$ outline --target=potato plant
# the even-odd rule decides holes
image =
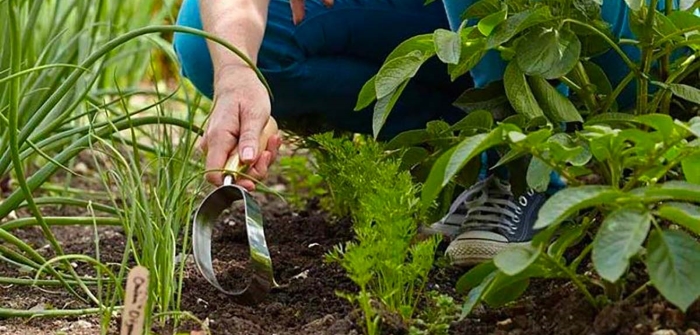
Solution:
[[[685,2],[682,8],[673,8],[674,1],[625,1],[630,11],[630,26],[637,39],[617,38],[601,18],[601,0],[541,1],[519,0],[481,0],[473,4],[463,15],[474,24],[463,24],[457,32],[442,30],[410,38],[393,51],[377,74],[364,87],[358,97],[357,110],[374,103],[374,133],[378,134],[405,86],[428,59],[439,57],[454,80],[464,75],[490,53],[495,53],[506,63],[503,79],[482,89],[469,89],[454,103],[468,114],[454,125],[435,120],[422,129],[402,133],[392,140],[389,147],[402,148],[404,164],[422,184],[421,203],[423,210],[441,213],[436,200],[450,201],[453,185],[469,186],[478,173],[480,155],[490,149],[502,153],[497,166],[519,167],[528,173],[511,177],[516,192],[547,189],[552,171],[564,179],[569,186],[550,197],[541,209],[535,226],[540,232],[529,247],[512,248],[466,273],[457,286],[467,297],[462,311],[465,317],[479,302],[498,307],[521,296],[532,278],[569,278],[595,308],[634,295],[651,285],[670,302],[684,311],[699,298],[700,226],[700,149],[698,62],[700,19],[694,12],[698,5]],[[612,80],[592,59],[605,52],[615,52],[630,70],[622,80]],[[639,287],[628,287],[627,274],[634,265],[645,266],[649,282]],[[621,92],[631,89],[635,100],[630,109],[617,103]],[[596,275],[586,275],[582,263],[591,261]],[[592,287],[600,287],[605,294],[596,296]]]

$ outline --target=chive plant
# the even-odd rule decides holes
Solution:
[[[98,313],[103,316],[104,332],[123,297],[122,284],[130,265],[145,265],[152,273],[149,311],[165,318],[178,314],[184,262],[177,263],[178,254],[187,254],[187,231],[192,207],[201,186],[201,167],[192,156],[195,139],[201,134],[201,96],[181,87],[169,92],[143,88],[145,76],[163,71],[153,67],[155,54],[161,59],[174,59],[170,45],[163,36],[177,31],[200,35],[223,45],[246,61],[267,87],[261,74],[242,53],[222,40],[198,30],[159,24],[173,21],[171,15],[178,0],[115,1],[97,0],[0,0],[0,34],[4,47],[0,51],[0,176],[11,176],[13,181],[11,193],[0,202],[0,260],[29,272],[31,278],[0,278],[3,284],[61,286],[86,304],[86,308],[75,310],[57,310],[46,313],[0,309],[0,317],[43,315],[57,316]],[[100,261],[99,247],[93,255],[68,255],[54,236],[55,227],[72,225],[100,226],[105,225],[122,227],[128,240],[121,264],[116,270]],[[70,168],[83,151],[91,151],[103,190],[77,190],[71,187],[71,178],[81,176]],[[39,226],[52,247],[44,255],[16,236],[16,230]],[[48,207],[57,205],[81,208],[87,213],[82,216],[44,216]],[[86,262],[97,270],[97,279],[81,275],[70,265],[72,261]],[[146,106],[135,106],[132,97],[154,98]],[[61,184],[56,183],[57,172],[66,172]],[[11,216],[13,212],[21,213],[19,219]],[[178,112],[170,106],[182,106]]]

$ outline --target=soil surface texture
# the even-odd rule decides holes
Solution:
[[[281,335],[322,334],[362,334],[357,311],[345,299],[338,296],[337,291],[352,292],[355,288],[342,269],[324,261],[325,254],[341,243],[352,239],[351,224],[348,220],[338,220],[328,217],[313,201],[303,211],[294,211],[281,201],[268,198],[260,198],[265,222],[265,231],[279,288],[274,290],[259,305],[242,306],[207,283],[198,272],[191,257],[186,257],[186,277],[183,289],[182,309],[207,322],[213,334],[277,334]],[[562,281],[533,281],[527,292],[516,302],[498,309],[478,307],[469,318],[452,324],[450,334],[539,335],[543,334],[600,335],[614,334],[697,335],[700,330],[700,306],[695,305],[686,315],[669,305],[651,288],[626,303],[610,306],[600,311],[594,310],[572,284]],[[229,289],[239,289],[245,286],[242,280],[249,249],[239,213],[235,209],[217,222],[213,244],[213,255],[221,283]],[[67,334],[100,334],[100,320],[95,317],[45,318],[25,319],[0,317],[0,335]],[[73,309],[86,307],[59,288],[8,285],[0,287],[0,308],[28,309],[67,308]],[[95,256],[95,230],[91,227],[59,227],[54,231],[67,253]],[[120,263],[125,245],[124,235],[118,227],[98,228],[100,259],[104,262]],[[454,286],[463,270],[453,269],[435,269],[428,287],[453,296],[461,303],[462,297],[454,293]],[[49,249],[39,228],[27,228],[14,232],[35,248]],[[26,274],[5,262],[0,262],[0,277],[28,278]],[[382,334],[405,334],[405,329],[390,326]],[[93,271],[87,264],[75,264],[80,274]],[[199,329],[189,323],[177,331],[186,333]],[[52,215],[72,215],[69,209],[57,209]],[[109,334],[116,334],[119,319],[115,317]],[[154,334],[171,334],[155,328]]]

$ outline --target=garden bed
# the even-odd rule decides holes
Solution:
[[[346,300],[336,295],[336,291],[354,291],[354,286],[337,265],[324,263],[324,255],[337,245],[352,238],[350,221],[332,219],[319,208],[316,201],[311,201],[305,210],[296,212],[278,198],[261,196],[267,236],[277,281],[281,286],[257,306],[241,306],[209,285],[198,273],[191,257],[187,258],[186,277],[183,289],[182,308],[208,323],[213,334],[345,334],[362,333],[356,323],[359,315]],[[700,306],[692,308],[686,316],[665,302],[651,289],[626,305],[617,305],[598,312],[591,308],[572,284],[561,281],[540,281],[533,282],[523,297],[509,306],[494,310],[478,307],[467,320],[453,324],[451,334],[650,334],[660,330],[672,330],[679,334],[696,334],[700,329]],[[213,245],[215,264],[224,273],[220,279],[224,285],[231,285],[240,261],[248,253],[245,236],[231,215],[220,220]],[[92,317],[0,320],[0,334],[99,334],[99,319]],[[42,289],[23,286],[0,287],[0,307],[21,309],[66,308],[73,309],[84,307],[61,289]],[[94,231],[92,227],[62,227],[54,231],[68,253],[95,255]],[[100,258],[105,262],[121,262],[125,240],[120,227],[101,227],[99,231]],[[450,295],[461,301],[454,288],[461,271],[454,269],[435,269],[428,287]],[[18,236],[40,250],[46,244],[38,228],[19,230]],[[22,277],[20,272],[0,262],[0,277]],[[67,215],[76,214],[74,209],[56,209],[52,215]],[[396,334],[405,333],[406,329],[393,328],[387,333]],[[81,273],[93,271],[83,264],[77,264]],[[117,317],[110,328],[116,332]],[[171,332],[154,329],[157,334]]]

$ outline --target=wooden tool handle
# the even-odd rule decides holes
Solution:
[[[259,139],[259,144],[257,152],[258,155],[264,151],[267,147],[267,143],[270,137],[278,133],[278,126],[276,121],[271,115],[263,129],[263,130]],[[226,171],[240,172],[245,166],[241,161],[239,151],[237,147],[233,149],[232,154],[227,161],[225,167]]]

